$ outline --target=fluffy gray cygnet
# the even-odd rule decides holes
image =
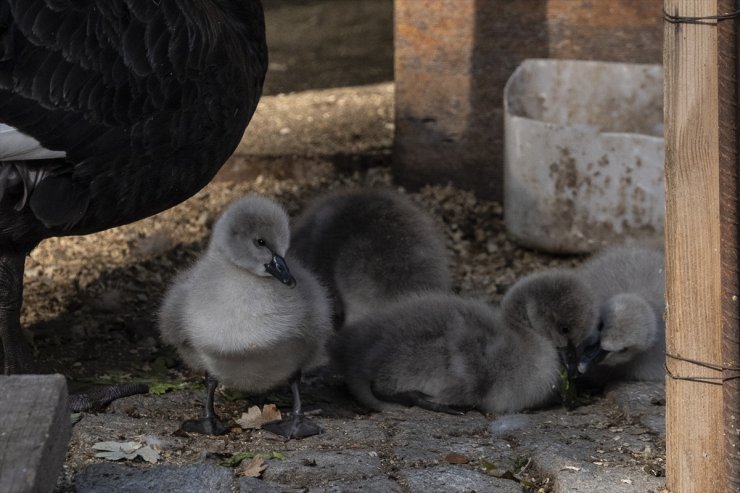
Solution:
[[[447,254],[443,237],[431,217],[402,194],[383,189],[359,189],[334,192],[318,197],[293,222],[293,239],[290,253],[319,276],[322,282],[329,287],[335,306],[335,324],[351,323],[376,310],[380,306],[413,292],[435,290],[450,292],[451,287]]]
[[[577,348],[583,345],[593,331],[598,322],[598,307],[588,285],[572,269],[552,269],[530,274],[517,281],[505,295],[502,304],[506,323],[509,328],[518,331],[532,331],[546,337],[554,346],[559,356],[560,368],[564,368],[571,375],[575,374],[577,362]]]
[[[321,429],[302,415],[298,388],[301,373],[326,361],[325,343],[331,330],[331,315],[326,291],[312,275],[293,260],[289,270],[283,256],[289,247],[290,236],[287,214],[278,204],[262,196],[248,196],[233,203],[216,222],[208,248],[194,265],[177,276],[166,295],[159,313],[159,325],[163,341],[175,347],[186,364],[194,369],[205,371],[207,376],[207,396],[204,418],[183,423],[184,430],[213,434],[223,433],[228,429],[216,416],[213,407],[213,394],[218,382],[237,390],[259,392],[290,382],[293,391],[294,405],[292,419],[262,426],[270,431],[289,437],[302,437],[320,433]]]
[[[664,367],[665,335],[663,315],[665,307],[664,294],[664,258],[662,252],[654,248],[630,246],[610,247],[585,263],[578,271],[590,286],[600,306],[600,323],[597,330],[584,345],[578,369],[593,381],[601,383],[614,379],[651,380],[662,380],[665,375]]]
[[[379,412],[394,407],[394,403],[423,407],[431,410],[451,412],[476,408],[486,412],[506,413],[541,406],[553,400],[563,364],[559,353],[586,336],[596,320],[594,305],[577,277],[559,273],[533,275],[517,283],[506,296],[501,309],[481,302],[441,293],[428,293],[408,297],[346,326],[336,334],[331,347],[332,358],[344,376],[350,390],[360,403]]]

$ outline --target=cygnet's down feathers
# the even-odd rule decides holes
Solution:
[[[291,254],[319,276],[323,283],[328,286],[335,303],[335,321],[338,326],[374,312],[380,306],[415,292],[434,291],[449,292],[451,288],[447,254],[443,236],[431,217],[402,194],[384,189],[357,189],[334,192],[315,198],[293,222],[293,238]]]
[[[570,326],[577,340],[584,337],[596,318],[594,305],[579,298],[572,304],[565,303],[553,293],[578,280],[538,275],[520,285],[515,285],[504,299],[503,311],[481,302],[443,293],[425,293],[407,297],[345,326],[333,338],[331,354],[333,360],[342,372],[351,391],[364,406],[380,411],[392,407],[391,402],[414,404],[434,410],[467,409],[476,408],[488,412],[514,412],[543,405],[551,401],[560,376],[560,348],[575,345],[566,337],[563,343],[561,325],[551,327],[542,324],[562,323]],[[562,309],[560,316],[550,319],[541,315],[554,309]]]
[[[665,309],[664,292],[664,260],[662,252],[655,248],[635,246],[619,246],[609,248],[595,255],[578,270],[591,288],[600,305],[600,324],[582,350],[584,354],[579,364],[579,372],[586,374],[586,378],[599,384],[616,379],[649,380],[660,380],[664,379],[665,327],[663,315]]]
[[[290,242],[288,219],[283,208],[265,197],[249,196],[231,204],[216,223],[207,250],[193,266],[176,277],[160,309],[160,328],[163,340],[175,346],[185,363],[195,369],[204,370],[208,376],[204,418],[183,423],[184,430],[213,434],[223,434],[228,428],[216,415],[213,407],[214,393],[217,380],[235,389],[253,392],[263,391],[280,384],[290,383],[293,390],[294,408],[291,420],[264,425],[271,431],[290,438],[308,436],[321,432],[320,428],[305,418],[302,412],[298,386],[302,372],[321,364],[325,358],[325,342],[331,330],[330,308],[326,292],[312,274],[295,262],[290,271],[284,257]]]

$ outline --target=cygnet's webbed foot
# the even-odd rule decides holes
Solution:
[[[189,433],[200,433],[204,435],[222,435],[229,431],[229,425],[221,420],[218,416],[213,406],[213,402],[218,385],[218,381],[207,373],[205,377],[206,391],[206,399],[203,405],[203,417],[196,419],[190,419],[184,422],[180,425],[180,429]]]
[[[218,381],[210,375],[206,373],[205,377],[206,393],[206,399],[204,403],[204,416],[198,419],[188,420],[182,423],[180,428],[182,431],[212,435],[222,435],[228,432],[230,428],[227,422],[222,421],[215,412],[214,405],[214,399],[215,391],[218,385]]]
[[[293,411],[290,418],[263,424],[261,428],[270,432],[290,439],[295,438],[303,438],[323,433],[323,429],[305,417],[302,408],[299,386],[300,386],[301,372],[299,371],[291,377],[290,382],[293,400]]]
[[[111,402],[118,399],[134,395],[148,393],[150,387],[146,384],[138,383],[124,383],[120,384],[107,386],[95,389],[85,393],[74,393],[69,395],[69,404],[71,412],[80,412],[101,409]]]
[[[303,438],[323,433],[323,429],[319,426],[311,421],[302,414],[293,413],[291,418],[263,424],[262,429],[289,439],[299,438]]]
[[[185,432],[205,434],[210,435],[222,435],[228,432],[230,428],[227,423],[224,422],[216,415],[207,417],[185,421],[181,424],[180,429]]]
[[[375,390],[372,391],[376,396],[383,401],[392,402],[406,406],[416,406],[434,412],[442,412],[453,415],[462,415],[470,409],[461,406],[459,407],[436,402],[431,400],[429,395],[420,391],[407,391],[390,394],[383,394],[379,393]]]

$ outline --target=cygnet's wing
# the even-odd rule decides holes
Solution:
[[[157,315],[158,327],[162,341],[175,348],[182,359],[190,367],[197,370],[202,370],[202,363],[190,340],[185,329],[185,306],[190,278],[190,269],[179,273],[174,279],[164,298]]]
[[[369,315],[344,327],[336,334],[332,349],[332,357],[344,375],[350,388],[359,401],[371,409],[382,410],[386,400],[405,403],[415,400],[423,407],[435,407],[449,409],[474,407],[479,400],[488,376],[488,362],[485,358],[485,331],[494,330],[495,312],[458,297],[439,294],[424,294],[405,299],[386,306],[383,311]]]

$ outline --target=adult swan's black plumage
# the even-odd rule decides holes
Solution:
[[[263,12],[259,0],[0,0],[0,324],[6,373],[32,372],[31,354],[20,332],[20,315],[24,258],[44,237],[87,234],[138,220],[182,202],[207,184],[238,143],[257,105],[267,64]]]

